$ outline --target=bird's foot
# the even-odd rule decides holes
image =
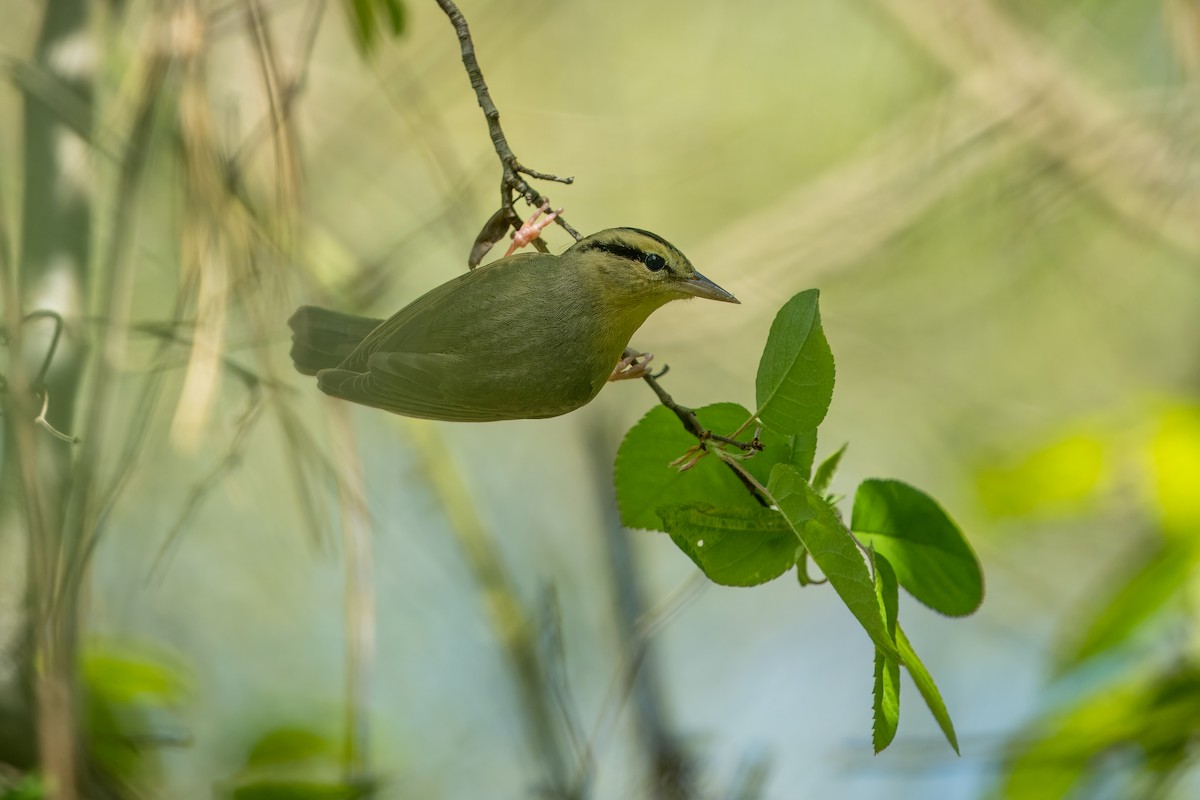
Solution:
[[[641,378],[650,373],[649,365],[654,357],[652,353],[638,353],[634,352],[623,357],[618,363],[608,378],[609,381],[614,381]]]
[[[563,212],[563,207],[553,211],[543,218],[539,220],[540,215],[549,210],[549,203],[544,203],[512,236],[512,243],[506,252],[505,257],[509,256],[518,249],[527,245],[534,240],[540,237],[541,231],[553,222],[556,217]]]

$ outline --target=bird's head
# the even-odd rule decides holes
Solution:
[[[622,304],[657,307],[671,300],[698,297],[727,302],[740,303],[733,295],[699,273],[679,250],[664,239],[650,232],[635,228],[623,227],[604,230],[581,239],[562,255],[579,262],[584,273],[597,278],[605,295]]]

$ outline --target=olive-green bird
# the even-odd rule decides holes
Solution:
[[[699,297],[735,303],[737,298],[697,272],[681,251],[657,235],[637,228],[614,228],[585,237],[560,255],[531,252],[507,257],[457,277],[434,289],[384,322],[305,305],[288,320],[293,332],[292,358],[299,372],[317,376],[319,388],[330,395],[407,416],[450,421],[483,421],[554,417],[581,407],[594,398],[608,380],[644,375],[648,358],[621,358],[631,338],[651,313],[671,300]]]

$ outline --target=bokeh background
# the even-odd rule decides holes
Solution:
[[[288,0],[91,3],[7,1],[0,33],[0,224],[4,226],[6,318],[49,307],[65,316],[67,336],[50,370],[52,421],[85,442],[69,447],[37,428],[48,506],[67,508],[82,482],[96,485],[95,541],[65,539],[50,556],[76,565],[75,639],[85,709],[79,723],[105,791],[140,797],[248,796],[271,780],[330,787],[350,773],[375,779],[380,797],[804,798],[1190,797],[1199,705],[1194,601],[1200,498],[1200,105],[1200,6],[1192,0],[686,2],[461,2],[509,142],[525,165],[576,178],[573,186],[536,183],[582,232],[628,224],[662,233],[743,305],[676,304],[656,314],[633,341],[672,368],[663,383],[681,403],[752,402],[756,362],[775,311],[796,292],[816,286],[838,371],[833,406],[820,431],[819,456],[850,442],[833,489],[848,494],[863,477],[898,477],[936,496],[966,532],[985,565],[988,598],[974,617],[950,621],[904,598],[900,616],[946,699],[962,744],[955,757],[907,682],[896,744],[871,754],[871,645],[830,589],[785,578],[752,590],[710,586],[666,536],[617,528],[610,467],[622,434],[656,402],[641,383],[612,384],[587,408],[555,420],[468,425],[413,421],[329,401],[289,366],[287,315],[308,301],[382,317],[463,270],[473,237],[498,204],[499,167],[448,21],[433,0],[403,0],[401,33],[390,33],[385,4]],[[17,484],[16,431],[5,435],[0,589],[0,787],[31,787],[29,678],[39,585]],[[43,319],[20,327],[27,372],[41,365],[50,326]],[[366,49],[349,8],[377,15]],[[553,251],[571,240],[557,227],[546,234]]]

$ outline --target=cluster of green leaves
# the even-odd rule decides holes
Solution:
[[[874,746],[877,753],[893,741],[899,717],[899,670],[906,667],[953,749],[959,750],[952,722],[935,685],[897,621],[899,587],[929,607],[951,617],[971,614],[983,600],[982,568],[959,528],[933,499],[909,485],[893,480],[866,480],[856,489],[848,527],[828,488],[845,447],[814,468],[818,429],[831,403],[835,373],[834,360],[820,321],[817,290],[797,294],[780,310],[772,326],[757,372],[755,413],[733,403],[713,404],[694,412],[709,432],[734,431],[728,438],[745,443],[755,433],[762,450],[748,450],[709,438],[698,445],[667,407],[655,407],[626,434],[615,464],[617,499],[625,526],[664,532],[716,584],[751,587],[778,578],[795,567],[800,585],[818,583],[808,576],[810,558],[875,644]]]
[[[1195,769],[1195,743],[1200,732],[1200,670],[1195,646],[1196,606],[1194,599],[1200,567],[1200,408],[1191,397],[1168,402],[1156,398],[1150,405],[1111,417],[1076,420],[1034,448],[998,460],[993,452],[983,459],[976,476],[983,507],[999,518],[1023,521],[1081,518],[1110,513],[1114,495],[1120,498],[1124,522],[1138,531],[1135,547],[1122,551],[1109,575],[1062,625],[1054,666],[1055,688],[1043,710],[1008,742],[996,796],[1036,800],[1097,796],[1154,798],[1167,797],[1184,774]],[[1141,490],[1140,505],[1127,508],[1133,487]]]

